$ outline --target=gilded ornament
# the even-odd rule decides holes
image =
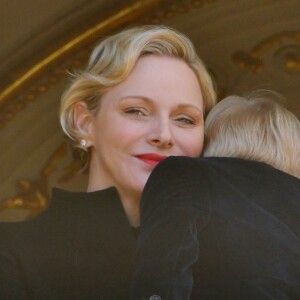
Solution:
[[[262,72],[264,67],[263,58],[269,52],[273,49],[273,57],[278,60],[278,56],[283,56],[283,60],[286,61],[284,65],[287,70],[291,70],[299,72],[300,50],[299,51],[300,41],[300,31],[291,31],[287,32],[281,32],[277,34],[271,36],[264,39],[256,45],[248,52],[240,50],[236,52],[232,55],[232,60],[240,69],[252,71],[253,73],[257,73]]]
[[[62,167],[62,162],[70,156],[69,146],[68,142],[64,142],[49,156],[37,179],[33,180],[24,179],[17,182],[17,192],[15,196],[5,199],[0,202],[0,212],[9,209],[15,209],[20,208],[28,210],[30,213],[29,218],[36,215],[47,208],[49,203],[49,180],[50,176],[62,171],[62,175],[58,179],[58,183],[63,183],[75,177],[82,169],[82,165],[78,160],[72,159],[68,166]]]

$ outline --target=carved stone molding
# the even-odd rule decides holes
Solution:
[[[284,71],[291,73],[300,75],[300,39],[298,45],[288,45],[280,47],[274,54],[275,63]]]
[[[164,0],[166,1],[162,1],[160,7],[150,16],[143,22],[147,23],[156,24],[161,24],[171,19],[176,16],[181,14],[185,14],[191,11],[192,10],[201,8],[209,4],[215,3],[218,0],[176,0],[178,1],[170,0]]]
[[[70,162],[71,153],[69,141],[66,141],[57,147],[57,148],[48,158],[38,175],[37,179],[31,180],[25,179],[19,180],[16,187],[17,191],[15,196],[5,199],[0,202],[0,212],[9,209],[13,209],[20,208],[28,210],[30,213],[28,217],[32,217],[36,215],[47,208],[49,203],[49,179],[56,173],[60,174],[57,181],[59,183],[64,183],[76,176],[82,170],[82,163],[77,159],[72,159]]]
[[[135,1],[135,3],[117,12],[106,19],[102,20],[97,24],[82,33],[71,40],[25,72],[10,85],[0,92],[0,128],[4,126],[6,122],[10,121],[16,113],[25,108],[28,103],[36,98],[36,94],[44,92],[49,86],[64,76],[65,71],[70,65],[74,66],[74,63],[83,63],[79,58],[78,62],[78,53],[85,50],[92,45],[97,36],[102,36],[111,32],[122,26],[127,25],[157,8],[161,1],[157,0],[144,0],[140,1]],[[68,60],[67,64],[64,62]]]
[[[233,62],[242,70],[248,70],[254,73],[259,73],[263,71],[265,67],[264,56],[268,54],[272,51],[271,55],[272,55],[275,60],[280,61],[283,68],[287,71],[296,72],[300,72],[300,31],[290,31],[279,33],[266,38],[261,41],[256,45],[248,52],[241,50],[238,51],[233,54],[232,57]]]

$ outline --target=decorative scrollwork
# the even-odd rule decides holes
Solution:
[[[77,60],[77,54],[86,50],[94,42],[95,38],[101,34],[108,33],[123,25],[133,22],[157,8],[160,4],[161,0],[143,0],[141,1],[135,1],[132,5],[128,6],[103,20],[98,23],[93,25],[87,30],[77,36],[33,66],[2,91],[0,91],[0,129],[9,121],[21,110],[25,108],[29,102],[34,100],[38,94],[44,92],[54,83],[62,77],[61,74],[65,74],[65,60],[72,61],[72,66]],[[26,92],[26,87],[30,86]]]
[[[233,62],[242,70],[249,70],[255,73],[263,72],[264,67],[263,56],[270,50],[276,48],[273,54],[275,58],[279,58],[280,54],[283,59],[285,69],[289,71],[300,72],[300,54],[299,50],[300,44],[300,31],[291,31],[289,32],[282,32],[274,35],[263,40],[255,46],[248,52],[241,50],[234,53],[232,57]]]
[[[62,183],[66,182],[78,174],[82,168],[82,166],[79,160],[74,159],[60,170],[63,161],[69,157],[70,147],[68,142],[64,142],[50,155],[43,167],[37,179],[33,180],[22,179],[17,184],[17,192],[15,196],[3,200],[0,204],[0,212],[9,209],[13,209],[20,208],[28,210],[30,213],[28,217],[32,217],[36,215],[47,208],[49,203],[49,180],[50,176],[62,170],[62,175],[58,178],[58,182]]]
[[[187,13],[192,9],[197,9],[209,4],[216,2],[218,0],[179,0],[175,1],[171,0],[143,0],[136,1],[130,6],[122,10],[93,26],[51,54],[43,60],[34,66],[3,91],[0,91],[0,130],[9,121],[11,121],[17,113],[26,108],[28,104],[36,99],[39,94],[48,90],[50,86],[56,83],[66,76],[66,70],[78,65],[82,65],[83,61],[87,61],[88,51],[96,36],[102,35],[125,24],[136,23],[161,23],[179,14],[183,14]],[[29,82],[27,89],[23,86]],[[76,50],[77,55],[74,55],[74,47]],[[34,83],[32,80],[33,76],[35,79]],[[37,77],[41,79],[36,80]]]
[[[198,9],[201,8],[206,5],[211,4],[217,1],[218,0],[176,0],[178,1],[170,0],[164,0],[166,1],[161,1],[161,4],[159,8],[147,19],[146,18],[146,23],[162,24],[166,21],[173,18],[174,17],[181,14],[185,14],[194,9]]]
[[[275,52],[274,57],[278,65],[285,70],[290,72],[291,73],[297,73],[297,71],[300,75],[300,43],[299,41],[299,45],[290,45],[284,46],[280,48]]]
[[[12,120],[17,114],[23,110],[38,97],[45,92],[54,85],[63,79],[65,79],[67,75],[67,71],[82,66],[86,60],[88,54],[87,49],[78,53],[74,56],[69,59],[65,60],[64,63],[61,63],[51,70],[49,70],[42,76],[33,83],[27,87],[23,88],[21,94],[17,93],[16,97],[13,97],[1,105],[0,102],[0,129],[4,127],[6,123]]]

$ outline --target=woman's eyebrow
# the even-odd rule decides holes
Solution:
[[[197,106],[193,104],[187,103],[185,104],[180,104],[176,107],[179,109],[182,109],[191,108],[196,110],[200,112],[201,113],[203,113],[203,110]]]
[[[144,96],[134,95],[129,95],[127,96],[122,97],[121,96],[120,101],[122,101],[130,99],[134,99],[141,100],[148,103],[152,103],[154,102],[153,100],[149,98]]]

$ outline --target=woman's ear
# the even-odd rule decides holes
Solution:
[[[93,118],[92,114],[89,111],[87,107],[85,102],[80,101],[75,104],[74,105],[74,124],[76,128],[78,133],[78,137],[86,140],[87,144],[90,145],[92,137],[91,134],[91,130]]]

